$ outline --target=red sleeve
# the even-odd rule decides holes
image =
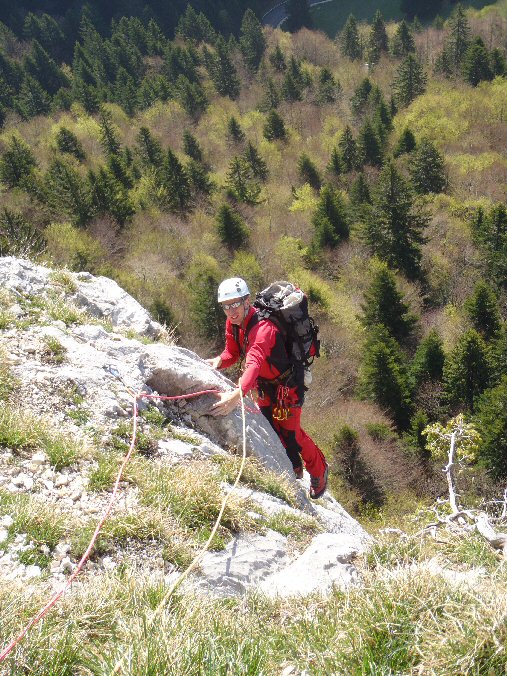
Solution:
[[[226,322],[225,339],[226,344],[224,349],[220,356],[222,360],[220,368],[227,368],[237,362],[240,357],[240,351],[239,346],[233,335],[231,322],[227,318]]]
[[[276,328],[272,322],[268,321],[261,321],[250,330],[249,337],[250,346],[248,350],[245,362],[245,369],[241,379],[243,394],[246,394],[255,387],[261,367],[271,353],[276,341]]]

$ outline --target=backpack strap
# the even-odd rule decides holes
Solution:
[[[260,318],[256,311],[249,320],[246,325],[244,329],[244,342],[242,346],[239,338],[240,332],[240,328],[237,324],[232,324],[232,331],[234,339],[238,346],[242,361],[246,356],[246,345],[248,345],[248,335],[253,326],[259,322]]]

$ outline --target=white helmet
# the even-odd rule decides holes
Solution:
[[[249,295],[250,292],[246,283],[243,279],[236,277],[224,280],[219,286],[218,291],[218,302],[222,303],[235,298],[242,298]]]

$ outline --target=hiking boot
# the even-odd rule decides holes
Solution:
[[[303,479],[303,468],[301,465],[297,467],[295,467],[293,469],[295,475],[295,478],[299,480],[302,479]]]
[[[325,491],[327,487],[328,470],[329,468],[326,462],[324,473],[319,476],[310,476],[310,490],[309,494],[311,499],[317,499],[322,496]]]

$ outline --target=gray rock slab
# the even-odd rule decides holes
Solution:
[[[356,538],[343,534],[324,533],[317,535],[307,549],[293,562],[261,581],[258,587],[260,591],[271,597],[305,596],[314,593],[328,594],[334,585],[344,590],[358,583],[359,578],[357,571],[351,562],[355,556],[363,550]]]

